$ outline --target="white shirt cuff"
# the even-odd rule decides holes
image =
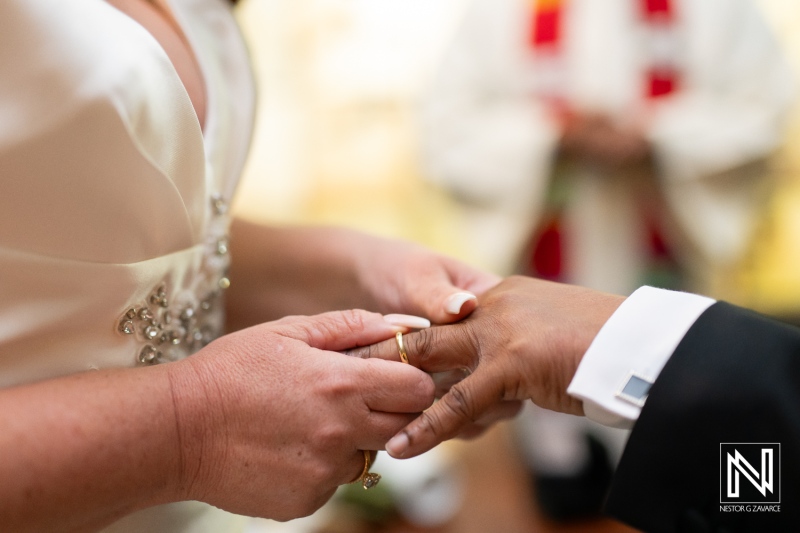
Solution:
[[[603,326],[585,354],[567,391],[571,395],[582,400],[586,417],[607,426],[629,428],[637,420],[649,386],[655,381],[663,367],[693,323],[716,300],[698,295],[653,288],[645,286],[640,288],[627,298]]]

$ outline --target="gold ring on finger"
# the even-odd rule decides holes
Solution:
[[[401,361],[406,364],[409,364],[409,361],[403,339],[403,335],[402,332],[397,332],[395,337]]]
[[[371,452],[367,450],[362,450],[364,457],[364,467],[359,477],[350,483],[352,484],[360,482],[365,490],[369,490],[377,485],[381,479],[381,475],[377,473],[371,473],[369,470],[372,464],[372,459]]]

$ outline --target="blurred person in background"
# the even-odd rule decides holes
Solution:
[[[431,179],[471,206],[473,217],[464,231],[473,231],[477,247],[483,238],[495,255],[497,269],[505,273],[515,270],[619,294],[627,294],[644,282],[660,286],[705,288],[712,273],[734,265],[746,250],[762,206],[763,162],[782,142],[782,122],[794,96],[790,68],[775,38],[750,0],[693,2],[685,0],[472,0],[422,104],[424,159]],[[541,412],[534,430],[521,433],[526,456],[537,474],[541,502],[556,517],[568,518],[598,509],[610,471],[604,465],[603,451],[582,421]],[[603,441],[618,452],[625,436],[590,428]]]

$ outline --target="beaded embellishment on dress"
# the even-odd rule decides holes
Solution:
[[[144,343],[137,356],[137,362],[142,365],[156,364],[160,362],[176,360],[192,354],[212,341],[220,333],[208,321],[209,315],[220,296],[221,289],[212,291],[196,305],[189,303],[171,305],[167,297],[166,283],[162,283],[150,295],[146,304],[130,308],[119,321],[118,330],[125,335],[135,335]]]
[[[211,212],[217,224],[212,224],[201,267],[194,275],[196,289],[172,287],[165,280],[152,290],[146,300],[127,309],[117,323],[117,329],[120,334],[135,336],[139,343],[136,354],[136,364],[149,365],[181,359],[194,353],[222,334],[222,322],[216,308],[220,303],[222,292],[231,285],[226,273],[229,265],[228,248],[228,237],[225,233],[228,205],[220,195],[213,195],[210,199]]]

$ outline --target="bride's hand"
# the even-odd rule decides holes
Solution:
[[[356,262],[356,272],[363,287],[377,304],[377,309],[383,312],[399,312],[428,317],[432,322],[441,324],[455,322],[469,315],[477,306],[477,297],[500,282],[500,277],[477,269],[457,260],[434,252],[426,248],[406,241],[373,238],[369,246],[363,246]]]
[[[456,368],[468,368],[472,373],[451,387],[434,406],[427,410],[387,444],[387,450],[396,457],[411,457],[426,451],[442,441],[461,435],[465,430],[513,411],[513,402],[530,399],[540,407],[572,414],[583,414],[581,402],[565,393],[581,359],[599,330],[624,298],[577,287],[513,276],[482,296],[479,309],[461,323],[428,329],[403,336],[410,364],[429,372],[441,372]],[[393,339],[373,346],[352,350],[351,354],[366,358],[398,359],[398,347]]]
[[[309,515],[329,499],[339,485],[358,479],[364,466],[363,450],[381,450],[387,440],[433,402],[434,384],[427,375],[413,367],[377,359],[364,360],[337,353],[351,347],[381,341],[404,329],[393,325],[377,314],[360,311],[343,311],[308,317],[291,317],[257,326],[220,338],[194,356],[172,366],[171,379],[182,453],[181,484],[184,490],[183,499],[198,499],[233,512],[283,520]]]
[[[236,219],[232,227],[232,259],[230,277],[233,282],[226,295],[228,325],[233,330],[292,314],[310,315],[333,309],[363,308],[386,313],[406,313],[424,317],[436,323],[451,323],[466,316],[476,308],[476,297],[499,282],[500,278],[412,243],[381,238],[344,228],[322,227],[269,227]]]

